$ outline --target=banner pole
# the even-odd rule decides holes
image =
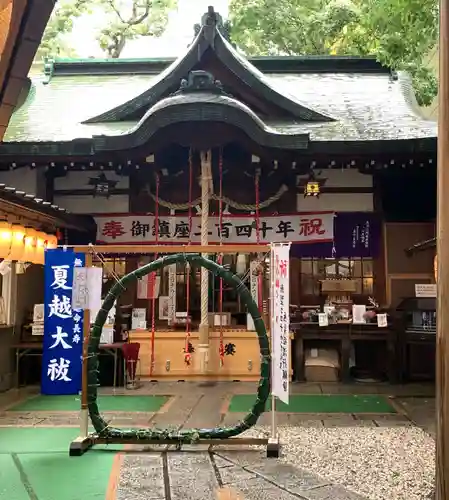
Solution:
[[[273,268],[274,264],[273,253],[273,248],[275,245],[271,244],[270,247],[270,294],[270,326],[271,360],[271,379],[272,383],[271,390],[271,438],[274,442],[277,438],[277,430],[276,407],[276,398],[273,392],[273,377],[275,372],[274,339],[274,299],[273,301],[274,293],[274,275]]]
[[[80,424],[80,437],[84,439],[88,437],[88,394],[87,396],[88,388],[88,348],[90,333],[90,308],[84,309],[83,322],[83,348],[82,371],[82,386],[81,401]],[[90,252],[85,254],[85,267],[88,268],[92,267],[92,256]]]

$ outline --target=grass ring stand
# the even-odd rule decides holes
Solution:
[[[240,278],[222,266],[197,254],[175,254],[162,257],[124,276],[109,291],[97,316],[91,331],[88,346],[88,389],[87,394],[89,415],[96,434],[71,442],[70,455],[82,455],[91,445],[108,443],[133,444],[171,444],[179,446],[202,442],[212,444],[218,440],[222,443],[226,440],[244,444],[267,444],[267,456],[279,456],[279,443],[265,439],[243,439],[230,440],[255,425],[259,417],[263,413],[271,389],[271,359],[269,343],[266,329],[258,308],[249,291]],[[261,376],[258,387],[256,400],[252,408],[242,421],[233,426],[199,429],[170,430],[166,429],[124,429],[110,427],[100,413],[97,401],[98,373],[98,355],[101,332],[109,311],[122,291],[142,277],[163,268],[181,262],[199,267],[204,267],[236,290],[252,317],[259,342],[261,358]]]

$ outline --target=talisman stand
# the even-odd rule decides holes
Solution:
[[[80,423],[80,436],[70,444],[70,456],[80,456],[95,444],[164,445],[174,445],[179,448],[184,444],[233,445],[260,445],[267,446],[267,457],[279,457],[280,445],[273,417],[273,427],[270,438],[235,438],[240,434],[254,426],[264,410],[271,393],[271,358],[269,342],[265,325],[258,306],[253,299],[249,291],[240,278],[222,266],[202,256],[209,254],[232,254],[238,252],[245,253],[270,251],[268,245],[168,245],[139,245],[75,246],[74,251],[86,254],[86,266],[92,266],[92,253],[127,254],[147,254],[166,255],[130,273],[122,278],[111,288],[104,301],[92,328],[90,328],[90,316],[87,310],[84,318],[84,329],[82,383]],[[199,266],[222,279],[226,284],[236,289],[252,317],[259,342],[261,361],[261,373],[256,400],[251,410],[241,422],[231,427],[206,429],[189,429],[172,431],[167,429],[127,429],[111,428],[100,414],[97,402],[98,372],[98,351],[101,332],[109,311],[122,290],[142,277],[179,262],[184,262],[190,266]],[[95,431],[92,435],[88,433],[88,420],[89,416]]]

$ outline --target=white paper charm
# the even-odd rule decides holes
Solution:
[[[322,327],[328,326],[329,322],[328,321],[328,314],[326,313],[320,313],[319,312],[318,317],[319,326]]]
[[[381,328],[384,328],[388,326],[387,318],[387,314],[385,313],[381,313],[383,314],[377,314],[377,326]]]

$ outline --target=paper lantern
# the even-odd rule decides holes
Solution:
[[[46,248],[49,249],[56,249],[58,245],[58,237],[55,235],[47,234],[47,244]]]
[[[35,263],[36,261],[37,236],[38,232],[31,228],[26,228],[26,233],[24,241],[24,250],[23,255],[21,260],[24,262]]]
[[[47,240],[48,236],[46,233],[42,232],[37,232],[36,235],[36,245],[35,258],[34,263],[44,265],[45,259],[45,249],[47,245]]]
[[[24,250],[24,241],[26,234],[26,229],[22,226],[17,224],[13,224],[11,228],[12,233],[11,250],[8,259],[12,261],[21,261],[23,256]]]
[[[12,241],[12,236],[11,225],[4,221],[0,221],[0,258],[7,259],[10,254]]]

